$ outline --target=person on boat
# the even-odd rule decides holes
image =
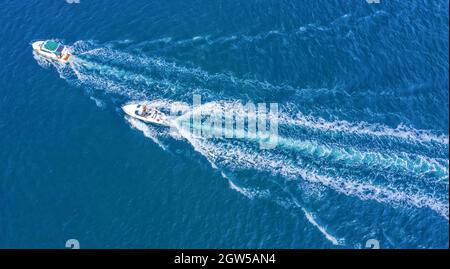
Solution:
[[[155,118],[156,109],[155,111],[155,109],[151,109],[149,113],[149,115],[151,118]]]
[[[146,116],[147,110],[147,106],[145,103],[143,106],[142,112],[142,116]]]

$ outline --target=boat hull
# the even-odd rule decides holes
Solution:
[[[47,52],[41,49],[42,44],[46,41],[37,41],[33,43],[32,44],[33,51],[34,51],[39,55],[48,59],[53,60],[57,62],[65,64],[66,63],[69,61],[71,55],[67,52],[65,53],[60,57],[57,56],[53,53]]]
[[[138,109],[139,111],[139,106],[142,104],[130,104],[122,107],[122,110],[129,116],[147,123],[150,123],[163,126],[169,126],[169,120],[164,116],[158,119],[150,118],[141,116],[135,113]]]

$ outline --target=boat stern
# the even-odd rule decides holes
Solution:
[[[62,55],[59,60],[63,63],[67,63],[69,60],[71,56],[71,54],[67,52],[65,53],[67,54]]]

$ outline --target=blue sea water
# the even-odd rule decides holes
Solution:
[[[1,37],[0,58],[0,248],[64,248],[67,239],[76,238],[83,248],[364,248],[368,239],[379,240],[381,248],[448,248],[449,244],[449,53],[449,3],[443,0],[385,1],[372,5],[363,0],[335,1],[300,0],[156,1],[130,1],[81,0],[78,4],[60,0],[21,1],[2,1],[0,12]],[[197,138],[181,130],[174,132],[127,118],[119,108],[126,103],[145,100],[168,107],[179,102],[191,103],[193,94],[200,94],[206,107],[219,108],[238,102],[277,102],[280,110],[279,147],[261,150],[254,141],[242,139]],[[68,45],[76,56],[64,68],[32,54],[32,41],[55,38]]]

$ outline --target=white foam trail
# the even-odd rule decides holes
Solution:
[[[140,55],[136,56],[132,54],[123,52],[106,47],[99,47],[89,50],[83,52],[82,55],[99,57],[107,60],[139,67],[147,69],[157,68],[161,74],[168,74],[185,75],[189,76],[189,79],[196,78],[200,82],[221,82],[233,87],[238,88],[250,87],[259,90],[257,91],[266,90],[270,90],[271,92],[283,90],[284,91],[288,88],[292,90],[292,87],[284,85],[285,86],[279,86],[273,85],[266,81],[261,81],[252,79],[240,78],[236,77],[232,74],[218,73],[210,73],[197,67],[193,68],[178,65],[173,62],[169,62],[160,57],[151,57]],[[82,42],[80,41],[80,47]]]
[[[277,202],[284,204],[283,206],[291,206],[292,203],[295,207],[296,207],[300,208],[304,214],[307,220],[323,234],[327,240],[331,242],[334,245],[344,245],[345,243],[345,239],[343,238],[339,239],[329,233],[325,227],[319,224],[317,220],[315,215],[311,212],[309,211],[297,201],[297,199],[293,197],[288,203],[279,201]]]
[[[330,178],[326,176],[320,175],[314,172],[293,168],[291,172],[295,172],[296,174],[309,181],[319,183],[345,195],[358,197],[362,200],[373,200],[382,203],[393,205],[411,205],[418,208],[429,208],[442,216],[448,220],[449,218],[449,209],[448,202],[440,201],[435,197],[420,193],[420,191],[413,193],[409,193],[393,189],[388,186],[379,186],[368,183],[364,183],[354,179],[346,179],[339,177]]]
[[[191,68],[180,66],[173,62],[168,62],[164,59],[157,57],[136,56],[132,54],[123,52],[107,47],[100,47],[91,41],[84,42],[79,40],[77,47],[98,47],[81,53],[106,59],[105,60],[117,62],[122,64],[126,63],[133,66],[139,66],[145,69],[157,68],[158,73],[167,74],[186,75],[190,78],[196,78],[204,82],[220,81],[234,87],[251,87],[259,90],[266,89],[272,91],[285,90],[288,88],[292,90],[292,87],[286,86],[276,86],[269,83],[256,80],[239,78],[235,77],[231,74],[211,74],[199,68]],[[435,142],[447,145],[449,144],[449,137],[444,134],[438,135],[426,130],[419,130],[403,125],[392,128],[381,124],[362,122],[353,123],[343,120],[331,121],[327,121],[322,118],[316,118],[298,113],[296,118],[294,119],[282,114],[280,118],[281,123],[300,126],[327,132],[339,132],[348,134],[365,135],[381,137],[395,137],[406,141],[425,142]],[[147,87],[154,86],[175,92],[186,90],[176,84],[164,79],[155,79],[151,77],[131,72],[111,66],[88,61],[81,59],[73,58],[75,70],[79,79],[107,89],[115,89],[116,92],[124,93],[130,97],[139,98],[145,97],[140,91],[132,90],[123,85],[117,85],[111,82],[109,78],[114,78],[120,81],[127,82],[138,83]],[[100,71],[100,76],[107,76],[104,78],[97,76],[91,76],[82,72],[79,67]]]
[[[254,197],[261,198],[267,198],[269,195],[270,197],[270,192],[267,190],[257,190],[249,188],[244,188],[237,185],[231,180],[228,177],[228,181],[230,188],[242,194],[248,198],[251,199],[256,198]],[[222,176],[225,178],[227,178],[225,174],[222,171]]]
[[[251,199],[256,198],[254,197],[261,198],[267,198],[271,195],[269,190],[259,190],[248,188],[241,187],[235,184],[231,178],[226,175],[222,170],[220,173],[221,174],[223,178],[227,179],[229,184],[230,188],[238,192],[248,198]]]
[[[335,176],[333,178],[320,174],[313,170],[306,170],[298,165],[289,161],[282,159],[277,155],[273,155],[267,152],[255,152],[250,149],[241,148],[230,144],[214,144],[207,141],[189,138],[196,144],[196,149],[211,161],[209,162],[219,163],[223,166],[237,170],[246,169],[257,170],[279,174],[295,180],[302,179],[323,185],[347,196],[357,197],[361,200],[372,200],[389,205],[408,206],[413,206],[419,208],[428,208],[436,212],[447,219],[449,218],[448,213],[448,201],[444,201],[429,194],[425,194],[420,190],[413,188],[404,191],[398,190],[391,186],[376,185],[372,183],[354,179]]]
[[[421,142],[434,142],[449,145],[449,138],[446,134],[437,135],[427,130],[419,130],[403,125],[393,128],[380,124],[363,122],[353,123],[343,120],[331,121],[327,121],[322,118],[316,118],[298,113],[295,119],[281,114],[281,123],[296,125],[328,132],[339,132],[360,135],[365,135],[383,137],[395,137],[403,140]],[[237,78],[230,74],[211,74],[199,68],[190,68],[184,67],[157,57],[138,57],[131,54],[118,51],[108,48],[102,47],[85,52],[85,54],[94,55],[122,63],[128,63],[134,66],[140,66],[144,68],[150,68],[155,67],[163,73],[185,74],[192,78],[197,78],[201,81],[219,81],[239,87],[249,87],[261,89],[269,89],[274,92],[281,89],[286,90],[286,86],[276,86],[269,83],[255,80]],[[101,75],[115,78],[121,81],[130,81],[148,86],[153,85],[158,85],[168,89],[175,87],[174,83],[166,80],[158,80],[141,74],[137,74],[114,67],[83,60],[79,60],[73,59],[76,68],[76,63],[86,68],[91,69],[98,70]],[[96,84],[102,84],[109,88],[113,86],[111,82],[99,81],[100,78],[87,75],[81,76],[78,69],[78,75],[80,79],[85,81],[97,79]],[[136,91],[127,95],[136,95],[140,93]]]
[[[341,193],[358,197],[363,200],[370,199],[385,203],[409,204],[418,207],[427,207],[439,213],[448,219],[448,202],[439,201],[432,196],[416,193],[401,192],[390,187],[378,186],[351,179],[337,177],[333,178],[321,175],[314,171],[308,171],[284,160],[262,153],[250,154],[244,158],[241,157],[245,154],[246,149],[240,149],[229,144],[221,147],[200,139],[195,139],[185,132],[183,136],[193,145],[194,149],[206,157],[214,168],[219,161],[236,169],[248,168],[253,169],[259,169],[284,175],[293,178],[303,178],[310,181],[320,183]],[[334,131],[364,135],[385,136],[390,136],[424,142],[436,142],[448,145],[448,135],[437,136],[428,131],[416,130],[412,128],[401,126],[394,129],[382,125],[363,123],[351,123],[344,121],[328,122],[320,118],[306,117],[300,114],[299,118],[287,122],[289,123],[326,131]],[[98,84],[106,89],[115,89],[122,94],[124,89],[110,81],[111,77],[121,81],[133,80],[143,84],[154,83],[151,79],[131,72],[105,65],[101,65],[74,57],[70,64],[79,80]],[[241,86],[248,84],[254,87],[277,89],[282,87],[277,87],[264,82],[236,78],[223,74],[210,74],[199,69],[192,69],[178,66],[160,59],[132,56],[126,53],[119,53],[113,50],[99,49],[93,52],[113,60],[123,61],[121,57],[136,64],[140,61],[145,64],[149,63],[162,68],[159,70],[187,74],[202,78],[205,82],[209,79],[223,80],[229,83]],[[147,136],[164,148],[157,138],[157,134],[153,133],[149,129],[139,125],[139,121],[131,119],[130,124],[141,131]],[[98,75],[89,75],[82,73],[82,67],[94,69],[107,76],[100,79]],[[135,99],[139,92],[124,88],[129,96]],[[58,67],[58,72],[64,77],[64,68]],[[111,55],[105,54],[105,51],[110,51]],[[94,53],[90,51],[85,53]]]
[[[174,126],[178,129],[179,133],[193,146],[194,150],[198,152],[206,158],[212,167],[212,168],[216,169],[218,168],[214,162],[214,159],[210,157],[207,153],[202,147],[200,142],[196,139],[194,139],[190,133],[182,128],[175,122],[174,121]]]
[[[315,219],[312,213],[308,212],[306,209],[302,208],[302,210],[304,213],[309,222],[317,228],[326,238],[328,240],[334,244],[335,245],[341,245],[343,244],[343,240],[339,240],[335,237],[328,233],[327,231],[324,227],[319,225]]]
[[[104,108],[105,105],[104,102],[99,99],[96,98],[92,96],[90,96],[90,99],[95,102],[96,106],[100,108]]]
[[[34,51],[33,52],[33,58],[35,59],[39,66],[44,67],[42,68],[47,68],[51,66],[52,65],[50,61],[43,57],[39,55]]]
[[[329,241],[334,245],[343,245],[345,240],[341,239],[338,239],[327,231],[325,227],[319,225],[312,213],[308,211],[303,207],[297,204],[298,207],[300,207],[308,221],[322,233],[328,241]],[[248,188],[244,188],[240,187],[235,184],[229,179],[228,180],[228,181],[230,188],[240,193],[250,199],[252,199],[256,197],[254,196],[261,197],[267,197],[269,193],[265,192],[261,193],[260,191],[256,191]],[[222,176],[226,178],[226,177],[222,172]]]
[[[360,135],[383,136],[394,137],[406,140],[410,140],[420,142],[435,142],[447,145],[449,144],[449,137],[443,134],[439,135],[434,134],[430,131],[424,130],[418,130],[404,125],[400,125],[395,128],[391,128],[381,124],[370,124],[366,122],[352,123],[344,120],[334,121],[327,121],[322,118],[315,118],[311,116],[306,116],[300,113],[298,113],[296,118],[294,119],[287,117],[282,118],[282,121],[287,124],[296,125],[328,132],[330,131],[348,133]]]
[[[158,133],[154,130],[150,128],[150,126],[136,119],[132,118],[128,116],[125,116],[125,119],[129,122],[131,127],[142,132],[145,136],[149,138],[164,150],[166,150],[166,147],[162,144],[158,138]]]
[[[180,128],[179,130],[185,138],[189,141],[196,151],[200,153],[209,161],[213,168],[218,169],[217,165],[215,163],[215,156],[209,151],[205,150],[204,146],[197,140],[199,139],[194,139],[190,133]],[[266,198],[270,195],[270,191],[256,191],[245,188],[240,187],[235,184],[222,171],[221,173],[223,177],[227,179],[229,184],[230,188],[242,194],[250,199],[257,197],[261,198],[262,197]],[[338,240],[333,236],[327,232],[325,228],[319,225],[315,220],[311,213],[307,211],[302,207],[300,206],[305,214],[309,222],[315,226],[324,235],[326,239],[330,241],[335,245],[342,244],[343,240]]]
[[[112,93],[120,94],[127,96],[131,98],[138,98],[145,99],[145,94],[124,84],[128,79],[142,79],[136,75],[129,72],[123,71],[116,68],[89,62],[78,58],[74,58],[70,63],[71,68],[78,80],[82,83],[87,84],[106,91]],[[90,69],[94,69],[99,71],[101,75],[85,73],[86,68]],[[111,78],[117,78],[123,81],[122,83],[116,83],[111,80]]]
[[[322,144],[313,140],[298,140],[287,138],[280,136],[276,136],[277,146],[300,152],[304,156],[317,160],[325,160],[331,162],[344,164],[347,166],[373,167],[380,170],[387,170],[402,171],[422,175],[426,173],[436,173],[442,177],[448,178],[448,161],[446,160],[431,158],[424,156],[399,152],[389,152],[387,149],[385,152],[369,151],[360,150],[351,146],[339,146]],[[209,102],[195,108],[177,119],[178,122],[190,120],[192,116],[207,112],[213,115],[222,115],[224,111],[233,111],[238,115],[247,115],[244,106],[237,106],[235,102]],[[233,133],[239,133],[241,138],[246,136],[244,130],[231,130],[208,126],[194,126],[191,127],[220,136],[233,137]],[[254,142],[262,141],[258,138],[245,138]],[[182,124],[179,126],[186,126]]]
[[[328,240],[334,245],[343,245],[345,240],[340,238],[339,240],[328,232],[325,227],[319,225],[312,213],[308,211],[303,207],[294,199],[296,206],[300,208],[304,212],[305,216],[309,222],[319,230],[325,237]],[[240,187],[233,183],[231,179],[230,179],[222,172],[222,176],[227,179],[229,184],[230,188],[242,194],[248,198],[252,200],[255,196],[262,197],[266,198],[270,193],[268,190],[264,192],[252,190],[248,188],[244,188]]]
[[[316,141],[308,140],[295,140],[282,137],[278,137],[278,142],[280,146],[300,151],[307,156],[318,159],[325,159],[329,161],[341,163],[351,166],[372,167],[384,170],[390,169],[395,170],[400,170],[420,175],[431,172],[435,172],[444,177],[448,177],[448,160],[430,158],[425,156],[413,154],[409,154],[401,152],[397,153],[387,151],[383,152],[369,151],[364,151],[348,146],[344,148],[340,148],[333,145],[327,145],[321,144]],[[446,165],[441,164],[440,162],[447,162]]]

